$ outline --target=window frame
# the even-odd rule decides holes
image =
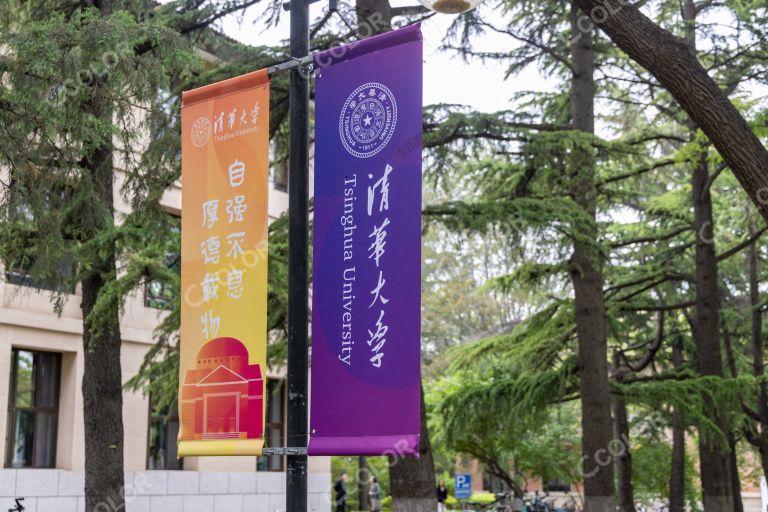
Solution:
[[[6,451],[4,463],[4,468],[15,469],[51,469],[56,467],[61,386],[62,354],[57,352],[17,347],[12,347],[10,379],[7,413],[8,413],[6,432]],[[13,466],[13,446],[16,436],[15,428],[17,413],[21,411],[32,411],[34,418],[32,429],[32,456],[30,465],[18,466]],[[37,406],[38,378],[39,357],[43,354],[54,357],[57,377],[54,393],[55,399],[55,406]],[[33,372],[32,379],[34,387],[33,398],[35,405],[31,406],[16,406],[18,356],[21,351],[33,353]],[[38,466],[36,460],[38,446],[37,435],[37,429],[38,413],[50,414],[53,419],[52,427],[54,434],[51,449],[53,456],[52,465]]]
[[[23,287],[31,288],[37,291],[51,291],[71,295],[76,295],[76,286],[73,282],[55,284],[50,280],[43,278],[35,278],[32,274],[31,265],[15,264],[5,261],[5,282],[12,285]],[[67,260],[63,259],[59,262],[62,276],[72,276],[75,271],[75,265]]]
[[[265,410],[265,423],[264,436],[265,446],[267,446],[268,438],[268,429],[278,429],[280,433],[280,444],[284,446],[286,437],[286,380],[282,378],[267,378],[265,385],[264,402],[265,407],[268,407],[268,400],[270,397],[270,382],[276,383],[280,389],[280,422],[275,422],[269,421],[269,409]],[[280,455],[271,455],[267,456],[260,456],[257,460],[257,471],[262,472],[283,472],[286,468],[286,464],[285,457]],[[272,464],[276,457],[279,461],[279,467],[273,469]],[[260,466],[265,458],[266,460],[266,469],[261,469]]]
[[[560,492],[567,493],[572,491],[572,486],[569,481],[565,478],[555,478],[544,481],[542,487],[545,492]]]
[[[274,190],[286,193],[288,192],[288,161],[284,160],[276,163],[273,167],[271,179]]]
[[[171,310],[174,297],[168,283],[157,280],[151,280],[147,278],[143,280],[143,304],[146,308],[164,311]],[[165,254],[165,263],[166,267],[180,274],[181,270],[181,252],[170,252]],[[179,216],[173,213],[168,212],[167,214],[172,217],[178,225],[173,226],[171,230],[177,232],[180,239],[181,228]],[[154,285],[160,285],[157,295],[151,290]]]
[[[57,283],[45,277],[33,277],[32,272],[35,261],[27,258],[20,261],[3,261],[5,282],[12,285],[31,288],[37,291],[51,291],[69,295],[76,295],[76,283],[69,280],[76,274],[77,267],[74,261],[68,258],[62,258],[58,263],[58,270],[62,281]],[[68,182],[64,184],[56,184],[54,190],[47,190],[46,205],[52,209],[59,208],[67,201],[68,195],[74,191],[73,185]],[[34,223],[34,215],[30,211],[28,202],[24,202],[22,194],[22,199],[13,201],[13,216],[21,215],[30,223]],[[12,197],[18,193],[15,188],[16,183],[11,175],[11,191]],[[37,228],[33,225],[26,228],[26,232],[34,232]],[[22,239],[21,244],[28,244],[28,240]]]
[[[184,470],[184,458],[173,459],[178,461],[177,467],[168,467],[169,455],[169,441],[175,444],[176,438],[169,438],[168,433],[169,424],[175,420],[180,430],[181,425],[178,413],[178,409],[175,404],[169,408],[170,414],[165,415],[159,414],[155,414],[151,400],[150,400],[148,412],[147,431],[146,468],[149,471],[175,471]],[[164,463],[162,468],[150,468],[152,439],[151,435],[153,423],[160,423],[163,427],[166,441],[164,451]]]

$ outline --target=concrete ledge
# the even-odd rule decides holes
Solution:
[[[14,499],[9,497],[0,497],[0,511],[4,512],[15,508],[16,507]],[[38,501],[34,498],[28,498],[21,502],[25,508],[25,512],[36,512],[36,503]]]
[[[60,470],[50,469],[26,469],[22,470],[16,470],[16,488],[15,495],[18,497],[45,497],[58,495],[58,479]]]
[[[243,512],[242,505],[243,499],[242,495],[231,495],[216,495],[214,499],[214,511],[222,511]]]
[[[168,485],[167,490],[168,494],[179,495],[194,495],[199,494],[200,490],[199,487],[200,473],[191,471],[174,471],[168,473]]]
[[[275,493],[285,493],[285,473],[279,472],[257,472],[257,489],[260,494]]]
[[[125,477],[126,512],[285,512],[285,472],[209,472],[185,471],[126,471]],[[83,472],[53,469],[0,469],[0,512],[15,507],[14,498],[23,496],[25,512],[80,512],[85,510],[84,485],[84,476]],[[331,507],[331,475],[327,473],[310,473],[308,481],[308,503],[310,512],[325,512]]]
[[[150,499],[150,512],[161,512],[178,511],[183,509],[184,497],[180,496],[152,496]]]
[[[58,485],[58,496],[82,496],[84,492],[84,473],[69,471],[60,471]]]
[[[184,505],[183,512],[215,512],[214,503],[214,495],[197,495],[195,496],[184,496]],[[182,512],[181,510],[176,512]]]
[[[150,496],[163,495],[167,494],[168,484],[168,471],[144,471],[144,472],[134,472],[134,492],[136,496]]]
[[[36,512],[77,512],[78,500],[76,497],[47,497],[43,498],[38,498]],[[29,509],[25,507],[25,512]]]
[[[225,472],[200,472],[200,494],[224,494],[228,492],[229,473]]]
[[[229,473],[229,477],[228,494],[255,494],[257,491],[257,473],[253,472],[248,473]]]
[[[309,493],[326,493],[330,492],[332,482],[330,473],[309,473],[308,482],[307,484]]]
[[[270,512],[269,503],[269,495],[247,495],[243,497],[243,512]]]
[[[11,497],[15,496],[16,482],[16,476],[17,470],[13,469],[0,469],[0,497]],[[2,511],[4,507],[0,506],[0,511]]]

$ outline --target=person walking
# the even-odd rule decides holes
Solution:
[[[437,490],[438,512],[446,512],[446,504],[448,495],[448,491],[443,480],[439,480]]]
[[[381,492],[381,488],[376,477],[371,477],[370,481],[369,490],[369,498],[370,508],[371,512],[381,512],[382,508],[381,498],[382,500]]]
[[[535,492],[534,490],[534,495],[532,504],[533,506],[533,510],[536,512],[540,512],[544,510],[544,507],[543,502],[538,490],[536,490]]]
[[[342,472],[339,477],[334,484],[334,488],[336,508],[336,512],[346,512],[346,499],[347,493],[346,486],[347,476],[346,472]]]

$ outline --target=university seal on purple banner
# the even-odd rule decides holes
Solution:
[[[422,77],[422,41],[418,24],[317,55],[316,91],[311,398],[309,455],[418,455],[420,424],[421,189]]]
[[[396,100],[390,89],[383,84],[375,82],[371,82],[362,85],[351,93],[344,104],[340,118],[339,129],[341,140],[344,147],[350,154],[358,158],[369,158],[382,150],[390,140],[396,127],[397,117],[397,105]]]

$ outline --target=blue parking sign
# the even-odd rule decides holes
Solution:
[[[471,474],[455,474],[455,490],[454,494],[456,499],[466,499],[470,498],[472,493],[471,484]]]

